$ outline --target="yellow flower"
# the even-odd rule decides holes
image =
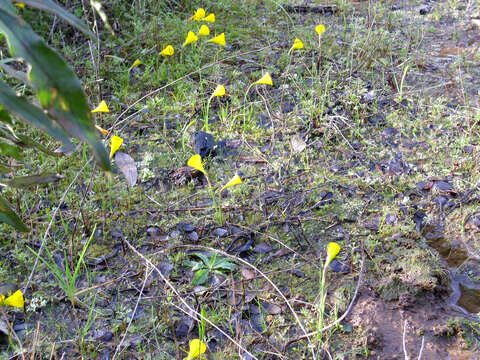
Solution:
[[[273,85],[273,82],[271,77],[269,73],[266,73],[263,77],[254,83],[255,84],[259,85],[260,84],[269,85]]]
[[[195,359],[205,352],[207,347],[205,343],[198,339],[192,339],[189,343],[189,349],[188,356],[183,360],[191,360]]]
[[[186,39],[183,45],[183,47],[191,43],[198,41],[198,37],[191,31],[189,31],[187,35]]]
[[[298,38],[296,38],[293,43],[292,47],[290,48],[289,53],[293,51],[293,50],[297,50],[305,48],[304,47],[303,42]]]
[[[221,188],[220,193],[221,193],[226,189],[232,186],[234,186],[242,183],[242,181],[238,174],[235,174],[230,181]]]
[[[190,20],[199,21],[203,19],[205,17],[206,13],[204,9],[202,8],[198,8],[195,13],[190,19]]]
[[[210,13],[209,15],[201,19],[203,21],[213,23],[215,22],[215,15],[214,13]]]
[[[208,42],[212,42],[218,44],[222,46],[226,46],[225,34],[223,33],[207,41]]]
[[[226,91],[224,86],[219,84],[215,89],[211,96],[211,98],[216,97],[220,97],[225,95]]]
[[[110,158],[112,158],[117,151],[121,146],[123,143],[123,139],[120,137],[115,135],[115,136],[112,137],[110,143],[111,148],[110,153]]]
[[[174,49],[172,45],[167,45],[160,53],[160,55],[166,56],[170,56],[174,55]]]
[[[103,99],[95,109],[90,112],[94,113],[99,112],[103,112],[108,113],[109,111],[109,109],[105,101]]]
[[[128,71],[130,72],[132,69],[138,66],[142,63],[141,60],[137,59],[136,59],[129,69]]]
[[[204,169],[201,156],[199,154],[195,154],[187,161],[187,165],[201,172],[206,176],[207,175],[205,169]]]
[[[24,7],[25,9],[25,4],[23,3],[14,3],[14,5],[18,7],[23,9]]]
[[[334,258],[336,257],[340,250],[341,249],[339,244],[335,242],[330,242],[327,246],[327,255],[325,267],[327,267]]]
[[[204,25],[202,25],[199,30],[198,35],[201,36],[208,36],[210,34],[210,30],[209,30],[208,26]]]
[[[109,133],[109,131],[104,129],[101,127],[97,125],[95,125],[96,129],[100,132],[103,134],[101,135],[107,136]]]
[[[5,296],[3,295],[0,296],[0,305],[7,306],[22,308],[24,307],[24,299],[23,294],[21,290],[18,290],[10,296],[5,299]]]
[[[324,25],[322,24],[315,26],[315,30],[320,37],[326,29]]]

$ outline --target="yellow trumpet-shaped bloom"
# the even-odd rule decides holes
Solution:
[[[189,44],[198,41],[198,37],[191,31],[189,31],[186,38],[184,43],[183,46],[184,47]]]
[[[216,36],[206,42],[210,42],[218,44],[222,46],[226,46],[225,34],[223,33],[219,34],[221,35]]]
[[[0,295],[0,305],[7,306],[22,308],[24,307],[24,299],[23,294],[21,290],[18,290],[5,299],[5,295]]]
[[[262,84],[267,85],[273,85],[273,82],[270,74],[268,73],[266,73],[263,77],[254,83],[254,84],[258,85]]]
[[[205,352],[207,347],[205,343],[198,339],[192,339],[189,343],[189,349],[188,356],[183,360],[191,360],[195,359]]]
[[[330,263],[338,254],[341,248],[339,244],[335,242],[330,242],[327,246],[327,255],[325,267],[327,267]]]
[[[160,55],[166,56],[170,56],[174,55],[174,49],[172,45],[167,45],[160,53]]]
[[[108,113],[109,111],[109,109],[105,101],[103,99],[95,109],[90,112],[94,113],[99,112],[103,112]]]
[[[221,188],[220,193],[221,193],[226,189],[232,186],[234,186],[242,183],[242,181],[238,174],[235,174],[230,181]]]
[[[14,3],[14,5],[18,7],[23,9],[24,7],[25,9],[25,4],[23,3]]]
[[[207,175],[205,169],[204,169],[201,156],[199,154],[195,154],[187,161],[187,165],[201,172],[206,176]]]
[[[138,66],[142,63],[140,59],[136,59],[129,69],[128,71],[130,71],[134,68]]]
[[[315,27],[315,30],[320,37],[323,33],[324,33],[326,29],[324,25],[322,24],[320,24]]]
[[[109,131],[104,129],[98,125],[95,125],[95,128],[101,133],[103,134],[101,135],[107,136],[109,133]]]
[[[211,98],[216,97],[220,97],[225,95],[226,91],[224,86],[219,84],[215,89],[211,96]]]
[[[209,15],[201,19],[201,21],[203,21],[213,23],[215,22],[215,15],[214,13],[210,13]]]
[[[206,13],[204,9],[202,8],[198,8],[195,12],[195,14],[189,20],[200,21],[205,17]]]
[[[204,25],[202,25],[199,30],[198,35],[199,36],[208,36],[210,34],[210,30],[209,30],[208,26]]]
[[[295,50],[303,49],[304,47],[303,43],[299,38],[295,38],[295,39],[292,46],[289,51],[289,53]]]
[[[120,137],[115,135],[115,136],[112,137],[110,143],[110,158],[112,158],[117,151],[121,146],[123,143],[123,139]]]

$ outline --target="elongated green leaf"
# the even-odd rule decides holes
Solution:
[[[58,174],[50,173],[46,173],[48,174],[34,175],[28,176],[18,177],[11,179],[4,179],[0,178],[0,183],[9,186],[19,188],[31,186],[31,185],[44,184],[57,181],[63,177]]]
[[[0,222],[3,222],[8,224],[12,226],[18,230],[23,232],[27,232],[29,230],[23,223],[16,213],[12,210],[9,204],[4,198],[0,196]]]
[[[95,35],[90,31],[83,21],[74,16],[62,7],[55,2],[50,0],[22,0],[21,2],[31,7],[53,13],[65,21],[72,26],[76,28],[81,31],[92,39],[96,39]]]
[[[15,159],[20,160],[22,157],[20,150],[19,152],[19,147],[4,138],[0,138],[0,155],[14,158]]]
[[[4,109],[2,105],[0,103],[0,122],[2,122],[6,123],[10,125],[14,125],[13,124],[12,120],[8,112]]]
[[[15,7],[10,1],[0,0],[0,9],[3,9],[12,13],[15,13],[16,10]]]
[[[0,103],[5,109],[19,117],[21,120],[46,132],[53,137],[62,142],[70,148],[73,149],[74,147],[67,135],[60,126],[44,114],[43,110],[31,104],[23,98],[16,95],[5,83],[0,80]]]
[[[25,59],[32,67],[30,74],[30,79],[37,91],[39,102],[66,131],[71,135],[87,142],[91,147],[98,164],[105,170],[111,170],[110,160],[103,144],[99,139],[93,123],[91,119],[91,115],[87,100],[80,83],[73,72],[67,64],[55,51],[48,47],[40,37],[19,17],[0,9],[0,31],[6,35],[12,56],[19,56]]]

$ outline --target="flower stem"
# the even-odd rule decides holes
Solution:
[[[324,318],[325,300],[326,296],[325,292],[326,278],[326,272],[328,265],[327,261],[323,268],[321,281],[320,292],[320,305],[317,324],[317,338],[321,341],[322,336],[323,322]]]
[[[208,124],[209,122],[209,109],[212,98],[211,96],[207,102],[207,106],[205,111],[204,122],[205,131],[208,132],[209,130]]]

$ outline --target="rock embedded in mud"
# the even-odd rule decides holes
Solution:
[[[197,242],[199,240],[199,236],[197,232],[193,231],[188,233],[187,232],[186,237],[187,239],[193,242]]]
[[[223,228],[217,228],[211,233],[215,236],[221,238],[226,237],[228,234],[228,230],[227,230]]]
[[[195,133],[194,138],[194,151],[198,154],[203,158],[207,156],[211,153],[213,149],[215,144],[213,136],[203,131],[200,131]]]
[[[181,222],[176,225],[177,229],[183,232],[193,232],[195,229],[195,227],[193,223],[189,223]]]
[[[347,265],[342,263],[336,259],[333,259],[329,265],[329,267],[333,272],[340,273],[346,273],[350,272],[350,267]]]

